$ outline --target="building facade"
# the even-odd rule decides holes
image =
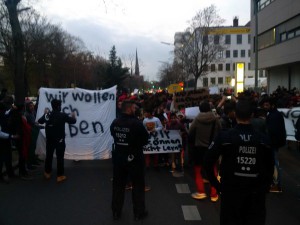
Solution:
[[[300,0],[251,0],[251,40],[252,44],[251,51],[251,68],[255,69],[255,63],[257,60],[257,68],[265,70],[268,78],[268,92],[271,93],[279,86],[283,86],[289,90],[295,87],[298,89],[300,88],[300,11]]]
[[[236,63],[244,63],[244,69],[245,67],[244,75],[244,89],[254,88],[254,69],[252,69],[250,61],[251,57],[251,49],[250,22],[244,26],[239,26],[238,22],[238,18],[234,18],[233,22],[233,26],[227,26],[217,27],[211,28],[208,34],[212,40],[215,40],[214,36],[219,36],[218,40],[220,41],[224,48],[224,50],[219,53],[215,61],[215,62],[210,63],[206,70],[208,70],[206,75],[199,78],[197,82],[197,88],[206,87],[217,87],[220,89],[228,88],[232,88],[234,84],[235,75],[236,71]],[[184,33],[176,33],[174,39],[175,51],[175,60],[176,58],[176,48],[180,48],[180,40],[188,35]],[[259,87],[266,86],[266,80],[265,75],[263,71],[259,71]]]

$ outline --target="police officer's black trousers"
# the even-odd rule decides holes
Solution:
[[[115,164],[113,168],[113,187],[112,204],[112,208],[113,212],[121,213],[124,201],[125,188],[128,176],[132,177],[131,178],[132,184],[132,194],[133,210],[135,215],[139,215],[145,212],[145,194],[144,190],[145,186],[144,162],[142,161],[135,161],[122,165]]]
[[[61,176],[64,175],[64,157],[65,147],[66,147],[64,139],[58,140],[48,140],[47,138],[46,145],[46,151],[45,168],[45,172],[47,173],[51,173],[52,171],[52,164],[54,151],[56,151],[57,165],[57,176]]]
[[[221,202],[220,225],[265,225],[266,210],[265,203],[266,193],[262,192],[248,192],[229,192],[231,193],[226,192],[221,194]]]

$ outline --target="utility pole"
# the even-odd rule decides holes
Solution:
[[[258,91],[258,0],[253,0],[254,5],[255,21],[255,91]]]

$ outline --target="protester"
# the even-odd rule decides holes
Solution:
[[[28,151],[28,159],[27,168],[30,169],[34,169],[35,167],[35,165],[39,165],[38,158],[39,157],[35,154],[36,144],[37,138],[41,127],[42,128],[44,127],[40,125],[35,121],[36,119],[36,113],[34,104],[32,101],[28,101],[25,106],[25,110],[24,115],[27,121],[27,123],[30,127],[31,128],[30,143]]]
[[[211,142],[216,135],[220,131],[221,127],[219,119],[211,110],[210,103],[205,100],[200,103],[199,110],[200,108],[200,112],[193,121],[190,127],[189,132],[189,139],[190,147],[193,148],[192,153],[192,159],[194,163],[194,172],[195,180],[197,191],[190,196],[195,199],[205,199],[207,196],[205,190],[202,173],[203,173],[203,164],[204,156]],[[216,189],[211,185],[210,192],[210,197],[212,202],[216,202],[218,199],[218,195]],[[217,168],[215,165],[214,171],[217,176]]]
[[[268,113],[266,119],[267,130],[271,141],[271,146],[273,151],[275,162],[275,166],[273,178],[273,183],[270,189],[270,192],[282,192],[281,173],[281,169],[279,163],[278,152],[279,154],[279,148],[285,146],[286,142],[286,133],[284,119],[282,114],[277,110],[276,101],[274,98],[270,98],[267,96],[261,100],[260,104]]]
[[[143,124],[146,129],[149,133],[153,133],[162,130],[163,128],[161,121],[156,117],[154,117],[152,113],[153,113],[151,109],[145,109],[144,111],[144,115],[145,117],[143,121]],[[159,156],[158,154],[146,154],[145,157],[146,164],[146,168],[149,168],[150,166],[150,159],[153,158],[153,164],[154,168],[158,170]]]
[[[136,220],[141,220],[147,217],[148,213],[145,209],[145,194],[144,190],[145,186],[145,178],[144,163],[143,146],[148,143],[148,133],[141,122],[135,117],[136,106],[134,102],[126,100],[122,102],[122,115],[113,121],[110,127],[111,134],[114,140],[114,148],[112,153],[113,167],[113,183],[112,206],[113,218],[116,220],[120,219],[125,196],[124,195],[126,183],[129,175],[132,183],[132,195],[134,218]]]
[[[223,112],[220,119],[221,124],[221,128],[224,130],[232,128],[236,126],[235,111],[235,106],[236,102],[231,100],[226,100],[224,103],[223,108]]]
[[[61,104],[62,104],[61,100],[54,99],[51,101],[52,111],[49,112],[47,108],[45,110],[44,115],[37,121],[41,124],[46,124],[45,128],[46,134],[46,150],[45,169],[44,176],[47,180],[51,178],[52,167],[52,163],[54,151],[56,151],[57,163],[57,182],[62,182],[67,178],[64,174],[64,156],[66,144],[65,143],[65,123],[72,124],[76,124],[76,118],[75,113],[72,112],[70,117],[68,114],[61,112]]]
[[[18,154],[18,158],[19,176],[24,180],[31,180],[32,176],[28,173],[26,166],[28,155],[28,150],[30,142],[30,131],[31,133],[30,127],[27,123],[27,122],[23,115],[24,109],[24,104],[17,104],[19,105],[15,105],[8,111],[6,113],[8,116],[8,125],[9,133],[15,135],[17,135],[19,138],[13,141],[11,145],[11,147],[17,150]]]
[[[265,134],[267,134],[267,128],[266,121],[267,111],[265,109],[258,107],[257,107],[254,112],[254,114],[252,118],[251,119],[251,123],[255,130],[256,130]]]
[[[180,163],[180,168],[183,169],[183,159],[182,154],[183,148],[185,141],[186,138],[187,140],[187,132],[188,134],[186,127],[181,123],[177,117],[176,113],[172,112],[171,114],[170,112],[170,120],[167,124],[166,127],[167,130],[176,130],[181,133],[180,134],[182,139],[183,146],[182,144],[181,152],[177,153],[170,153],[171,163],[171,172],[175,172],[176,167],[178,167],[176,161],[179,161]]]
[[[221,197],[220,222],[221,225],[237,224],[240,225],[261,225],[265,224],[266,211],[265,198],[272,180],[274,161],[272,153],[267,136],[256,131],[250,123],[252,108],[250,101],[239,99],[236,105],[236,117],[238,125],[235,128],[220,132],[211,145],[205,157],[205,168],[209,181],[217,190]],[[222,157],[220,168],[221,181],[219,182],[215,174],[215,163]]]
[[[10,141],[16,139],[20,138],[19,137],[18,135],[13,135],[8,133],[8,118],[5,114],[6,108],[4,103],[0,102],[0,144],[1,148],[0,153],[0,180],[3,180],[5,183],[9,183],[9,178],[14,177],[14,172],[12,166],[12,161]],[[3,164],[5,165],[7,177],[2,174]]]

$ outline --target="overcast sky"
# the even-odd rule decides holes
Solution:
[[[140,73],[144,76],[146,80],[157,80],[157,74],[159,69],[163,62],[171,62],[173,46],[163,44],[160,42],[174,43],[174,33],[183,31],[188,27],[188,23],[196,14],[200,10],[212,4],[216,5],[219,15],[227,21],[223,25],[232,25],[233,17],[238,16],[240,25],[245,25],[250,19],[250,0],[40,0],[36,2],[35,7],[40,13],[48,18],[52,23],[59,24],[69,33],[82,39],[89,50],[108,58],[109,51],[114,44],[117,51],[117,55],[123,60],[135,54],[137,48],[140,67]]]

